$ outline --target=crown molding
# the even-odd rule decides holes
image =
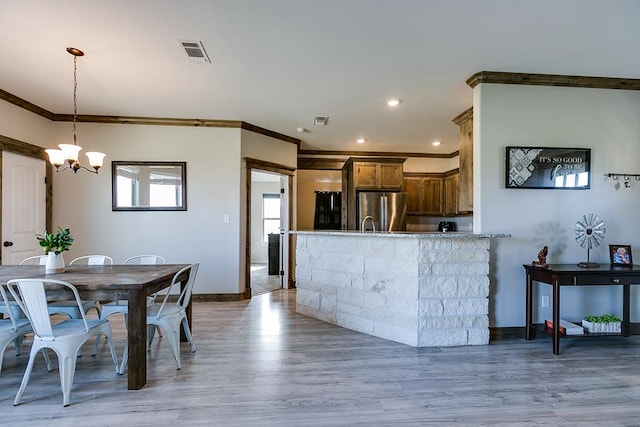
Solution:
[[[611,77],[601,77],[579,76],[547,74],[517,73],[508,72],[482,71],[474,74],[466,80],[466,83],[473,88],[482,83],[506,84],[523,85],[558,86],[586,88],[612,89],[631,90],[640,90],[640,79],[619,78]]]
[[[429,158],[452,158],[457,156],[460,154],[457,150],[451,153],[446,154],[438,153],[426,153],[404,152],[386,152],[364,151],[351,151],[307,150],[298,150],[298,158],[309,156],[339,156],[347,158],[352,156],[373,157],[406,157]]]
[[[76,115],[76,122],[111,124],[127,124],[150,125],[173,126],[209,127],[226,128],[239,128],[297,145],[299,148],[301,140],[242,121],[230,120],[194,119],[168,118],[151,117],[123,116],[83,115]],[[73,121],[73,114],[56,114],[1,89],[0,90],[0,99],[55,122],[69,122]]]

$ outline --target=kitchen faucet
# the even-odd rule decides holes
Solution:
[[[365,231],[365,225],[367,220],[371,220],[373,234],[376,230],[375,228],[375,224],[374,220],[372,216],[367,215],[367,216],[364,217],[361,223],[361,233],[364,233]]]

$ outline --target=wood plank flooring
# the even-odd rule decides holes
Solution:
[[[142,390],[128,391],[126,377],[116,375],[105,344],[96,358],[90,356],[92,340],[84,348],[78,363],[70,406],[63,408],[57,369],[49,374],[40,356],[20,407],[11,406],[27,360],[28,340],[23,355],[16,358],[12,346],[7,349],[0,378],[0,424],[15,426],[199,426],[440,426],[444,425],[493,426],[640,426],[640,338],[572,338],[561,341],[561,355],[553,356],[549,336],[527,342],[522,338],[498,340],[487,346],[418,349],[339,328],[295,313],[295,290],[281,290],[239,302],[198,302],[194,304],[194,338],[199,350],[193,354],[182,344],[182,370],[175,369],[165,337],[154,341],[149,357],[148,385]],[[124,343],[123,322],[117,317],[112,321],[119,357]]]

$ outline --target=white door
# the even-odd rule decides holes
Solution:
[[[2,156],[2,264],[17,264],[26,257],[43,253],[35,236],[45,231],[46,223],[46,186],[45,182],[46,170],[46,162],[42,160],[3,151]]]

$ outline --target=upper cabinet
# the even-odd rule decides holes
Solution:
[[[427,215],[442,216],[444,208],[444,195],[443,178],[438,175],[432,176],[428,174],[407,173],[404,178],[404,190],[407,194],[407,215]]]
[[[389,158],[391,159],[360,160],[355,160],[352,158],[345,163],[345,167],[353,169],[353,182],[356,190],[390,190],[401,191],[403,183],[403,162],[407,159]]]
[[[458,168],[448,172],[442,173],[406,173],[404,177],[404,190],[407,194],[407,215],[434,216],[452,216],[462,214],[458,207],[459,195],[459,177]]]
[[[460,213],[473,212],[473,109],[471,107],[453,119],[453,122],[459,126],[459,204],[458,208]]]
[[[447,174],[444,178],[444,190],[445,198],[444,215],[447,216],[457,215],[461,213],[459,206],[459,174],[456,170],[451,174]]]

